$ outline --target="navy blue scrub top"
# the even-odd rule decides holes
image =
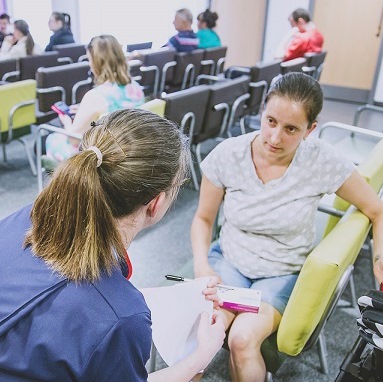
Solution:
[[[23,249],[24,236],[30,225],[30,205],[13,214],[0,222],[0,381],[87,381],[147,381],[146,363],[149,358],[151,343],[151,321],[150,312],[141,293],[122,275],[121,270],[117,269],[110,276],[104,275],[98,282],[76,285],[53,272],[42,260],[34,256],[29,248]]]

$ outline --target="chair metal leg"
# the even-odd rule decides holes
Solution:
[[[7,162],[6,147],[6,143],[4,143],[2,144],[3,154],[3,158],[4,162]]]
[[[273,382],[273,378],[271,373],[269,372],[267,372],[265,382]]]
[[[21,139],[18,140],[23,144],[28,160],[31,168],[32,174],[37,177],[37,173],[36,164],[33,157],[32,150],[29,146],[27,141],[21,138]],[[34,139],[33,142],[35,141]]]
[[[199,192],[199,185],[197,175],[195,169],[194,164],[192,161],[190,164],[190,169],[193,182],[194,186],[197,192],[198,190]]]
[[[199,142],[196,146],[195,151],[198,165],[199,167],[202,161],[201,150],[201,145]]]
[[[353,272],[350,276],[348,284],[350,291],[350,306],[354,308],[358,308],[356,294],[354,281],[353,274]]]
[[[246,134],[245,125],[245,117],[242,117],[240,120],[240,127],[241,133],[242,135]]]
[[[321,369],[322,373],[327,374],[328,374],[328,370],[327,353],[327,349],[325,337],[323,331],[319,334],[318,341],[318,353],[320,361]]]

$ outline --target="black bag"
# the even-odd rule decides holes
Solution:
[[[362,316],[356,320],[359,328],[359,336],[353,347],[344,360],[340,368],[341,369],[335,381],[336,382],[356,382],[360,381],[371,382],[383,382],[383,292],[371,290],[358,299],[358,306]]]

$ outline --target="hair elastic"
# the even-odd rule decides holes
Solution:
[[[103,156],[99,148],[95,146],[92,146],[86,149],[92,151],[96,154],[97,158],[97,162],[96,167],[100,167],[102,163]]]

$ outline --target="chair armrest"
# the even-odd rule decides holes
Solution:
[[[195,122],[195,114],[192,112],[187,112],[183,117],[180,124],[180,129],[182,134],[185,134],[185,128],[188,121],[190,120],[190,125],[189,132],[188,137],[189,135],[189,145],[191,145],[192,140],[194,132]]]
[[[160,71],[159,67],[155,65],[150,65],[152,66],[141,66],[140,69],[141,72],[144,73],[153,71],[155,76],[154,80],[153,89],[153,95],[157,95],[158,91],[159,79],[160,75]]]
[[[37,134],[36,145],[36,163],[37,171],[38,189],[40,193],[43,189],[42,166],[42,141],[43,131],[54,132],[62,134],[72,138],[75,138],[80,140],[82,139],[82,135],[74,133],[69,132],[65,129],[56,127],[48,124],[42,124],[38,126],[36,134]]]
[[[85,55],[81,55],[78,59],[77,62],[88,61],[88,58],[86,54],[83,54]]]
[[[170,61],[166,63],[165,63],[162,69],[161,80],[159,91],[160,95],[161,94],[164,92],[166,80],[167,73],[170,68],[176,66],[177,62],[175,61]]]
[[[92,83],[92,79],[93,78],[89,77],[85,80],[83,80],[78,82],[73,85],[72,89],[72,93],[71,98],[72,104],[74,104],[78,103],[76,95],[79,88],[83,86],[89,85]]]
[[[224,116],[222,120],[219,136],[222,136],[224,133],[226,129],[228,119],[230,111],[230,106],[226,103],[222,103],[215,105],[214,108],[215,111],[219,111],[224,110]]]
[[[56,92],[60,92],[61,94],[61,101],[64,102],[66,101],[66,94],[65,89],[61,86],[53,86],[55,87],[43,88],[37,88],[36,90],[37,94],[46,94]],[[38,106],[38,110],[40,111],[40,109]]]
[[[354,116],[353,125],[356,126],[358,125],[360,117],[361,114],[366,111],[372,111],[376,112],[383,113],[383,107],[376,106],[374,105],[367,104],[357,108],[357,110]]]
[[[323,124],[319,132],[319,138],[323,138],[322,137],[327,130],[334,129],[338,129],[346,131],[353,133],[372,137],[380,139],[383,139],[383,133],[361,128],[359,127],[336,122],[328,122],[324,124]]]
[[[13,118],[16,111],[28,106],[35,105],[36,103],[36,99],[32,99],[34,100],[29,100],[18,103],[12,106],[12,107],[9,112],[8,119],[8,133],[7,142],[11,141],[13,137]],[[1,123],[0,125],[0,132],[1,130]]]
[[[235,66],[231,66],[233,67],[229,67],[226,72],[226,78],[231,78],[229,79],[233,78],[231,77],[233,72],[236,71],[240,72],[244,74],[250,74],[250,69],[249,67]]]
[[[248,99],[250,98],[250,94],[249,93],[245,93],[236,98],[232,106],[230,111],[230,115],[228,121],[227,126],[229,129],[232,125],[234,121],[238,107]]]
[[[214,76],[215,68],[216,64],[214,60],[202,60],[201,62],[201,66],[203,67],[210,66],[210,75]]]
[[[9,82],[9,79],[14,77],[16,81],[17,81],[20,75],[20,71],[10,71],[12,72],[5,73],[1,79],[3,81]]]
[[[303,66],[302,69],[303,72],[309,75],[314,77],[315,73],[317,69],[315,66],[309,66],[311,67],[305,66]]]
[[[73,60],[69,57],[59,57],[58,59],[57,57],[57,62],[61,64],[69,64],[73,63]]]
[[[216,76],[203,74],[201,74],[197,76],[195,85],[199,85],[202,79],[203,80],[209,80],[209,83],[212,82],[226,81],[227,79],[228,78],[224,78]]]
[[[216,66],[216,70],[215,74],[217,75],[223,72],[223,67],[226,60],[226,58],[225,57],[221,57],[217,62]]]
[[[189,87],[192,87],[193,85],[195,74],[195,65],[191,63],[190,63],[186,66],[185,70],[182,83],[181,86],[181,90],[186,89],[188,79],[190,73]]]

